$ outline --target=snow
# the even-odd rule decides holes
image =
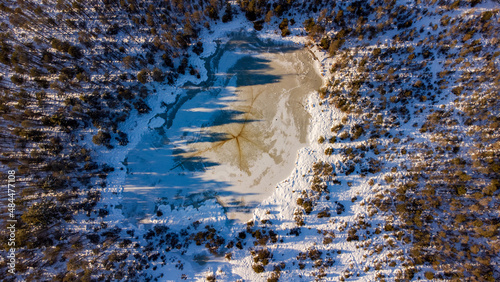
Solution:
[[[145,141],[144,136],[152,130],[161,128],[166,123],[165,116],[157,115],[164,111],[162,104],[172,104],[184,91],[179,87],[190,81],[195,84],[208,78],[204,59],[213,56],[221,45],[227,44],[232,33],[236,31],[250,34],[254,28],[240,15],[230,23],[213,25],[211,31],[203,31],[200,37],[203,41],[204,52],[198,57],[193,55],[189,59],[189,63],[199,70],[201,76],[199,80],[189,75],[181,76],[173,87],[152,82],[150,87],[156,90],[156,95],[149,97],[147,103],[152,109],[151,113],[144,115],[133,114],[119,129],[127,133],[130,143],[126,146],[103,151],[100,156],[101,160],[115,167],[115,171],[109,174],[107,184],[103,194],[104,202],[110,206],[119,206],[123,203],[127,169],[124,162],[131,151]],[[261,203],[253,212],[253,220],[272,219],[274,229],[286,230],[294,227],[293,214],[301,187],[307,187],[309,179],[302,176],[308,174],[308,170],[312,163],[316,162],[322,153],[316,142],[318,136],[329,130],[329,121],[341,118],[341,113],[322,112],[316,93],[310,93],[305,106],[311,117],[307,138],[309,146],[298,150],[292,173],[283,181],[276,180],[276,187],[270,196]],[[228,240],[243,228],[242,223],[234,222],[227,226],[227,217],[221,205],[213,199],[203,200],[203,205],[196,206],[191,203],[184,205],[180,204],[174,207],[170,204],[160,204],[156,210],[162,213],[143,220],[135,227],[134,223],[126,220],[122,212],[123,207],[112,209],[106,220],[130,229],[145,230],[152,224],[166,225],[172,230],[179,230],[196,221],[200,222],[202,226],[211,224],[227,235]],[[248,254],[242,251],[233,254],[233,258],[230,262],[212,258],[203,267],[189,261],[203,253],[210,257],[206,249],[191,247],[184,255],[173,255],[171,260],[184,262],[184,267],[182,271],[171,263],[167,263],[151,273],[157,274],[164,273],[167,281],[176,281],[182,273],[196,273],[199,281],[203,281],[207,270],[220,270],[216,277],[220,277],[224,272],[224,280],[231,281],[238,279],[256,281],[262,278],[251,269],[252,261]],[[307,43],[303,36],[290,36],[286,38],[277,35],[269,28],[258,34],[259,38],[288,46]],[[286,249],[306,250],[312,243],[301,244],[307,241],[308,235],[301,236],[275,250],[286,258],[294,257],[294,252]],[[235,50],[234,54],[224,53],[214,71],[220,74],[226,73],[239,59],[238,53],[242,51]],[[319,60],[314,62],[315,71],[322,76],[323,84],[327,81],[324,76],[326,69],[321,67],[326,60],[324,53],[316,49],[310,49]],[[193,112],[206,112],[211,110],[205,106],[191,108]],[[154,149],[151,156],[158,156],[160,151]],[[311,235],[316,232],[302,231]],[[220,172],[215,178],[221,178]],[[258,54],[249,52],[252,56]]]
[[[338,110],[320,105],[320,101],[315,92],[308,92],[305,107],[310,116],[307,138],[307,146],[301,148],[291,156],[295,158],[290,175],[276,179],[275,188],[252,212],[253,221],[258,222],[264,219],[272,221],[272,229],[279,233],[283,243],[269,247],[276,259],[284,262],[288,265],[281,274],[281,280],[285,281],[310,280],[309,273],[291,266],[297,263],[296,257],[298,252],[305,252],[310,247],[318,248],[335,260],[335,264],[327,270],[331,278],[338,277],[350,264],[354,264],[354,271],[363,276],[362,266],[366,265],[363,255],[353,244],[346,243],[344,236],[338,238],[328,245],[323,245],[321,240],[322,236],[318,236],[319,230],[338,230],[343,223],[355,221],[358,213],[364,211],[360,206],[364,198],[374,191],[365,183],[356,183],[355,189],[350,189],[344,182],[330,194],[332,201],[338,201],[345,206],[346,212],[328,221],[313,220],[308,222],[307,228],[302,228],[299,236],[287,235],[291,228],[295,228],[294,214],[301,191],[310,185],[312,163],[324,161],[331,163],[339,163],[341,159],[339,151],[341,145],[333,144],[334,153],[328,156],[324,154],[324,147],[317,143],[318,136],[326,136],[332,125],[339,123],[344,115]],[[188,62],[200,71],[201,79],[196,79],[190,75],[181,76],[174,87],[151,83],[157,94],[149,98],[148,103],[152,109],[151,113],[142,116],[134,115],[125,123],[119,129],[129,134],[130,143],[124,147],[118,147],[103,153],[100,158],[117,168],[108,178],[107,193],[103,195],[108,204],[119,205],[125,200],[124,186],[127,180],[125,160],[133,149],[150,150],[151,159],[165,153],[160,149],[151,149],[145,142],[152,141],[144,138],[153,129],[160,129],[168,120],[159,114],[165,111],[161,103],[170,104],[186,91],[180,87],[190,80],[194,84],[208,79],[208,71],[205,67],[205,59],[216,55],[218,48],[228,43],[234,31],[241,33],[253,34],[253,28],[240,13],[231,23],[213,25],[210,31],[203,31],[200,37],[203,41],[204,50],[200,57],[192,55]],[[192,245],[184,252],[171,251],[168,255],[168,261],[156,270],[149,270],[154,277],[164,273],[162,281],[179,281],[182,274],[189,273],[189,281],[204,281],[208,273],[216,273],[217,278],[223,281],[234,281],[240,279],[247,281],[261,281],[265,278],[252,269],[253,262],[248,250],[252,241],[247,238],[243,250],[231,249],[233,257],[230,261],[209,254],[206,248]],[[197,195],[194,200],[188,201],[167,202],[158,205],[159,214],[148,217],[137,222],[129,221],[122,213],[122,209],[117,208],[105,219],[113,221],[119,226],[144,232],[153,224],[166,225],[172,230],[179,230],[187,228],[194,222],[200,222],[201,226],[212,225],[229,241],[245,228],[244,223],[229,221],[221,204],[215,200]],[[260,39],[267,40],[287,46],[305,45],[309,39],[297,34],[300,28],[292,28],[292,36],[283,38],[275,32],[274,28],[266,25],[264,30],[258,33]],[[323,86],[328,82],[327,71],[333,63],[324,52],[313,46],[308,48],[315,58],[313,65],[315,70],[321,76]],[[226,74],[239,59],[237,49],[233,54],[225,53],[221,56],[218,64],[210,66],[216,73]],[[195,98],[199,104],[191,108],[191,113],[202,114],[214,111],[205,102],[209,101],[200,96]],[[164,179],[197,190],[198,182],[189,183],[181,176],[176,179]],[[156,186],[161,179],[154,174],[138,176]],[[218,173],[210,179],[224,182],[232,179],[223,179],[224,173]],[[195,262],[195,258],[205,257],[210,258],[203,265]],[[374,273],[361,277],[365,280],[374,280]],[[191,179],[198,177],[195,173],[186,172]],[[355,204],[350,200],[355,196],[360,199]],[[188,121],[181,127],[190,128]],[[144,240],[140,240],[141,246],[148,243]],[[130,186],[127,191],[133,191],[135,186]],[[168,172],[159,170],[159,175]],[[304,19],[298,19],[296,26]],[[316,208],[321,211],[321,204]],[[343,250],[340,255],[336,250]],[[152,191],[146,190],[145,195]],[[138,233],[140,239],[143,233]],[[183,267],[178,267],[180,261]],[[129,201],[126,208],[130,208]]]
[[[158,116],[156,116],[150,120],[148,124],[149,128],[152,129],[158,128],[162,127],[165,123],[165,119],[162,118]]]

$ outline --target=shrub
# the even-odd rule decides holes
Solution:
[[[68,54],[77,59],[81,58],[82,57],[82,53],[80,49],[81,48],[79,48],[75,46],[70,46],[68,50]]]
[[[426,279],[431,280],[434,278],[434,273],[429,271],[428,271],[424,274],[426,278]]]
[[[328,50],[330,45],[330,38],[326,37],[323,37],[320,42],[320,47],[325,50]]]
[[[280,30],[282,30],[288,27],[288,19],[286,18],[285,17],[279,25]]]
[[[486,11],[481,14],[481,20],[482,22],[486,22],[490,20],[494,14],[492,11]]]
[[[462,92],[464,88],[465,87],[459,86],[455,87],[451,90],[451,91],[454,95],[459,96]]]
[[[330,214],[328,210],[326,210],[328,209],[324,210],[318,213],[317,217],[320,218],[326,217],[330,217]]]
[[[307,32],[311,32],[315,25],[316,25],[313,17],[310,18],[304,21],[304,27]]]
[[[22,85],[24,82],[24,81],[23,77],[17,75],[13,75],[11,76],[11,80],[14,84],[18,85]]]
[[[336,133],[341,130],[344,126],[342,124],[338,124],[334,126],[331,128],[331,131]]]
[[[291,34],[290,30],[287,28],[286,28],[282,30],[282,34],[281,32],[282,37],[285,37]]]
[[[298,204],[303,207],[307,215],[308,214],[313,210],[313,205],[311,200],[307,199],[305,200],[301,198],[300,197],[297,201],[297,205]]]
[[[239,250],[243,249],[243,245],[242,245],[241,241],[238,241],[235,246],[239,249],[241,249]]]
[[[142,114],[147,113],[151,111],[151,108],[141,99],[134,103],[134,106],[139,113]]]
[[[349,137],[349,133],[346,131],[342,131],[344,132],[340,133],[339,137],[343,140],[348,138]]]
[[[242,231],[243,232],[239,232],[238,237],[241,239],[245,239],[246,237],[246,232]]]
[[[99,130],[98,134],[94,135],[92,139],[93,143],[97,145],[108,145],[110,141],[111,137],[111,135],[107,132],[106,132]]]
[[[137,74],[137,78],[139,82],[143,84],[147,83],[148,78],[149,74],[149,71],[147,69],[143,69]]]
[[[152,77],[154,81],[159,82],[163,82],[165,78],[165,77],[162,71],[158,68],[154,68],[153,72],[152,73]]]
[[[185,71],[188,66],[188,62],[187,58],[183,58],[181,61],[181,62],[177,70],[178,73],[181,74],[185,74]]]
[[[265,269],[263,265],[259,264],[256,264],[252,266],[253,270],[257,273],[261,273],[265,271]]]
[[[21,217],[24,223],[35,226],[40,226],[44,227],[55,221],[61,217],[57,207],[56,207],[55,203],[48,201],[44,201],[31,205],[28,209]]]
[[[279,280],[280,275],[274,272],[273,272],[269,278],[268,277],[267,282],[278,282]]]
[[[393,179],[393,177],[391,176],[385,176],[384,179],[388,184],[392,183]]]
[[[264,20],[263,22],[263,20],[261,20],[253,22],[254,28],[255,30],[259,31],[263,29]]]
[[[308,251],[307,256],[313,261],[315,261],[321,259],[322,252],[316,249],[312,248],[311,247]]]
[[[226,6],[225,12],[222,17],[222,22],[226,23],[227,22],[231,21],[233,18],[233,14],[232,9],[230,3],[227,3]]]

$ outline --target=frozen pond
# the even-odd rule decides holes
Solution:
[[[307,143],[308,114],[304,108],[306,96],[321,87],[321,79],[314,69],[312,57],[306,49],[275,45],[263,42],[255,38],[236,36],[226,44],[220,46],[215,54],[207,60],[206,64],[209,69],[209,79],[200,86],[186,85],[184,93],[174,103],[164,108],[165,112],[158,114],[145,125],[151,128],[143,137],[137,147],[130,151],[126,159],[127,173],[123,196],[123,213],[131,219],[141,220],[153,214],[158,203],[169,204],[173,207],[185,205],[201,206],[205,200],[214,198],[226,208],[228,218],[245,221],[251,218],[251,210],[272,193],[277,184],[291,174],[297,155],[297,151]]]

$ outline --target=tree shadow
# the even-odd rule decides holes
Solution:
[[[241,59],[238,62],[230,71],[229,75],[237,75],[237,85],[241,87],[246,86],[262,85],[276,83],[281,79],[281,76],[268,74],[264,73],[265,71],[270,69],[270,60],[262,58],[258,58],[249,56]]]
[[[274,52],[292,52],[298,48],[275,46],[253,38],[250,40],[232,40],[224,47],[225,51],[211,58],[210,65],[217,65],[216,70],[223,69],[220,60],[224,54],[237,57],[236,63],[225,73],[214,72],[208,76],[216,78],[208,83],[202,83],[198,85],[186,84],[186,91],[178,97],[174,103],[165,105],[165,112],[157,115],[166,121],[163,126],[145,134],[139,144],[129,152],[126,160],[127,174],[122,202],[124,215],[137,221],[154,214],[157,206],[162,203],[197,206],[199,201],[189,201],[188,198],[211,199],[219,197],[243,198],[257,193],[250,191],[230,191],[224,190],[233,184],[223,179],[209,179],[202,173],[222,164],[204,155],[216,152],[222,155],[227,154],[240,166],[240,170],[245,171],[243,155],[255,153],[241,150],[260,150],[259,144],[251,140],[252,135],[246,132],[251,124],[262,121],[252,114],[253,98],[241,98],[236,87],[274,84],[281,80],[282,76],[268,73],[272,69],[271,61],[265,58],[252,56],[240,50],[248,50],[255,54],[278,49]],[[243,209],[249,211],[260,203],[256,201],[241,203],[235,200],[224,205],[226,211]],[[229,151],[234,151],[236,155],[229,155]],[[232,177],[227,174],[226,179]]]

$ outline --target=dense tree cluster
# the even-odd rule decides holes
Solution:
[[[374,277],[382,281],[389,272],[399,281],[429,279],[493,281],[498,280],[500,164],[498,78],[498,22],[499,10],[486,7],[473,9],[484,1],[418,1],[402,4],[398,1],[347,1],[239,0],[236,7],[228,1],[136,0],[70,1],[5,1],[0,4],[0,55],[1,173],[14,168],[19,178],[16,204],[19,222],[15,239],[24,263],[17,270],[22,279],[67,281],[154,280],[142,275],[152,262],[170,263],[183,270],[182,262],[168,261],[167,252],[176,251],[183,255],[191,245],[204,246],[210,253],[230,260],[239,249],[250,253],[253,271],[267,277],[268,281],[279,281],[285,267],[305,271],[320,281],[334,264],[333,256],[342,252],[329,247],[340,240],[364,251],[364,267],[357,273],[375,271]],[[204,48],[199,33],[219,21],[228,22],[241,10],[258,31],[269,23],[284,37],[299,31],[309,37],[308,47],[322,49],[333,63],[328,69],[328,84],[317,92],[324,111],[338,111],[344,116],[317,140],[322,161],[316,161],[304,176],[306,185],[296,189],[293,229],[275,231],[270,220],[252,221],[230,242],[211,224],[199,229],[198,221],[177,232],[158,224],[145,233],[146,246],[140,246],[134,231],[108,227],[104,219],[110,212],[107,206],[99,205],[106,177],[114,169],[92,159],[91,146],[107,149],[128,144],[128,136],[118,128],[132,114],[144,114],[152,111],[146,102],[151,93],[149,86],[155,83],[173,84],[180,74],[200,77],[198,70],[189,64],[188,56],[203,54]],[[286,265],[274,254],[283,240],[291,240],[316,224],[320,244],[297,253],[293,263]],[[356,213],[337,200],[334,190],[345,189],[367,192],[361,202],[358,195],[349,196]],[[337,276],[342,282],[356,274],[350,265]],[[82,215],[88,223],[84,232],[71,225]],[[80,142],[84,132],[93,132],[90,145]],[[349,223],[340,217],[354,212]],[[46,272],[52,267],[62,270],[57,274]],[[1,246],[8,248],[4,232]],[[320,229],[327,223],[336,229]],[[206,279],[213,281],[217,275],[211,273]],[[298,14],[305,15],[300,22],[295,22]],[[85,245],[97,246],[89,253]],[[426,18],[437,20],[422,24]]]
[[[5,1],[0,4],[0,68],[2,72],[0,79],[0,114],[2,118],[0,133],[2,139],[1,172],[15,169],[19,179],[17,191],[16,210],[20,224],[17,228],[16,246],[27,259],[22,261],[25,267],[35,267],[36,272],[19,269],[18,274],[30,279],[43,280],[50,274],[36,265],[47,263],[51,265],[67,261],[67,269],[57,276],[59,280],[84,279],[95,272],[88,262],[101,254],[97,253],[88,256],[79,247],[70,252],[72,243],[80,237],[70,229],[76,214],[86,214],[89,223],[88,232],[94,232],[103,229],[103,219],[109,211],[97,207],[102,189],[106,188],[105,177],[114,168],[92,161],[91,144],[86,144],[80,139],[85,132],[94,132],[91,140],[95,145],[111,148],[128,144],[128,135],[117,128],[135,111],[139,114],[147,113],[151,110],[146,101],[151,91],[144,85],[152,82],[173,84],[179,73],[189,68],[198,74],[187,62],[188,51],[192,48],[194,53],[201,54],[204,45],[197,40],[200,28],[210,28],[209,19],[220,19],[225,6],[224,21],[232,19],[231,7],[223,1],[143,1],[127,0],[77,1]],[[104,263],[106,268],[112,261],[124,259],[123,254],[116,254],[116,259],[110,258]],[[35,248],[46,251],[46,257],[38,250],[35,256],[25,256]],[[6,249],[8,240],[2,240],[2,244]]]
[[[321,136],[317,142],[325,146],[325,154],[330,155],[339,147],[344,162],[336,165],[336,170],[371,178],[368,182],[375,192],[366,206],[370,218],[382,213],[387,223],[378,231],[400,248],[406,249],[409,255],[401,266],[397,278],[403,280],[419,277],[445,279],[491,281],[498,280],[497,262],[498,244],[498,158],[500,153],[498,129],[498,70],[497,23],[491,20],[498,10],[475,11],[469,9],[479,3],[432,1],[432,9],[409,8],[386,2],[352,2],[321,13],[320,19],[310,18],[304,22],[305,29],[317,44],[334,58],[329,85],[318,92],[324,103],[336,108],[347,115],[342,123],[332,126],[332,136]],[[347,241],[356,241],[374,236],[363,231],[366,227],[356,223],[348,232]],[[370,47],[362,47],[364,39],[371,40],[397,29],[391,42]],[[425,26],[415,26],[422,16],[437,13],[442,20]],[[314,208],[315,203],[301,197],[297,203],[309,214]],[[389,260],[377,267],[396,267],[397,262]],[[436,72],[428,66],[437,61],[440,65]],[[309,217],[296,216],[300,226]],[[367,21],[367,17],[375,15],[376,21]],[[365,247],[374,242],[362,240]],[[373,180],[381,177],[383,182],[377,183]],[[383,167],[391,168],[389,172],[383,172]]]

